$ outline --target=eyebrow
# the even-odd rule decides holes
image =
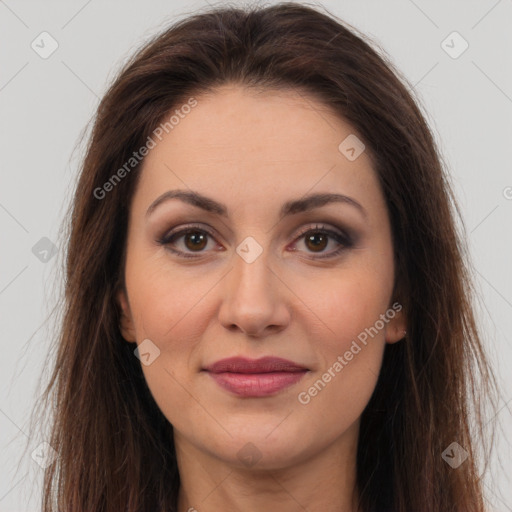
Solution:
[[[320,193],[308,195],[302,198],[284,203],[281,209],[280,216],[283,217],[308,211],[332,203],[344,203],[354,207],[366,218],[368,213],[363,206],[356,200],[346,195],[334,193]],[[211,213],[224,217],[229,217],[228,211],[226,206],[195,191],[175,190],[171,190],[164,193],[154,200],[147,210],[146,218],[161,204],[172,199],[177,199]]]

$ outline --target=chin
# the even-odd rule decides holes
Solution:
[[[295,425],[290,423],[285,426],[286,422],[291,420],[292,413],[289,419],[284,415],[271,421],[260,421],[248,417],[244,426],[238,423],[236,430],[233,426],[225,425],[231,436],[225,433],[219,438],[218,431],[205,436],[201,443],[204,449],[208,451],[216,458],[222,459],[228,464],[237,467],[255,471],[262,470],[277,470],[287,468],[305,460],[324,448],[325,436],[319,436],[318,431],[313,440],[304,436],[304,425]]]

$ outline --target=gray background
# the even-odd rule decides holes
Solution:
[[[38,511],[42,470],[30,454],[44,438],[30,437],[28,420],[40,387],[39,379],[56,325],[46,321],[60,290],[57,278],[65,244],[58,234],[84,147],[76,144],[107,86],[123,62],[140,44],[174,20],[206,5],[199,1],[104,1],[30,1],[0,0],[0,106],[1,110],[0,265],[0,512]],[[463,215],[480,297],[477,309],[488,350],[499,377],[502,393],[497,416],[502,426],[486,482],[489,510],[512,511],[512,460],[510,447],[512,391],[512,276],[511,271],[512,219],[512,66],[512,0],[450,1],[403,0],[385,1],[324,1],[321,5],[364,32],[390,56],[412,85],[423,106],[451,175]],[[44,60],[30,45],[45,30],[59,43],[56,51]],[[453,58],[442,48],[442,41],[457,30],[470,46],[457,58]],[[447,39],[455,52],[461,48],[461,41]],[[57,247],[55,256],[48,241],[44,237]]]

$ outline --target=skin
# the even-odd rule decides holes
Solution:
[[[147,383],[160,409],[173,426],[182,487],[179,496],[179,511],[260,510],[301,511],[356,511],[356,454],[360,417],[375,387],[385,345],[403,339],[405,324],[403,312],[397,313],[306,405],[298,402],[298,394],[309,389],[350,347],[356,337],[392,307],[394,276],[393,249],[387,208],[367,151],[351,162],[338,149],[339,143],[356,131],[313,97],[290,90],[255,91],[230,83],[207,95],[196,96],[198,105],[148,153],[130,209],[124,289],[117,295],[124,314],[121,329],[125,341],[136,344],[148,338],[161,352],[151,364],[142,366]],[[202,367],[230,356],[257,358],[269,355],[286,358],[310,369],[300,382],[272,396],[257,398],[239,397],[221,388]],[[284,202],[318,192],[346,194],[364,206],[365,215],[349,203],[334,203],[280,219],[279,210]],[[196,191],[226,205],[230,218],[223,218],[176,199],[163,202],[146,218],[149,205],[164,192],[175,189]],[[335,231],[352,230],[357,240],[335,257],[320,259],[314,257],[331,254],[341,245],[332,237],[318,249],[299,234],[301,229],[314,229],[316,224]],[[197,258],[182,258],[158,242],[160,236],[193,223],[214,231],[203,245],[184,236],[175,239],[173,247]],[[250,235],[264,251],[250,264],[236,253],[237,246]],[[237,457],[241,448],[255,455],[251,466]]]

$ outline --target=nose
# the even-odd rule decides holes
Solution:
[[[233,268],[228,273],[224,281],[224,287],[222,291],[222,302],[219,312],[219,321],[227,329],[234,332],[239,331],[249,336],[261,338],[281,331],[288,325],[291,317],[287,297],[287,288],[276,271],[270,268],[264,251],[256,260],[249,263],[236,253],[233,258]]]

